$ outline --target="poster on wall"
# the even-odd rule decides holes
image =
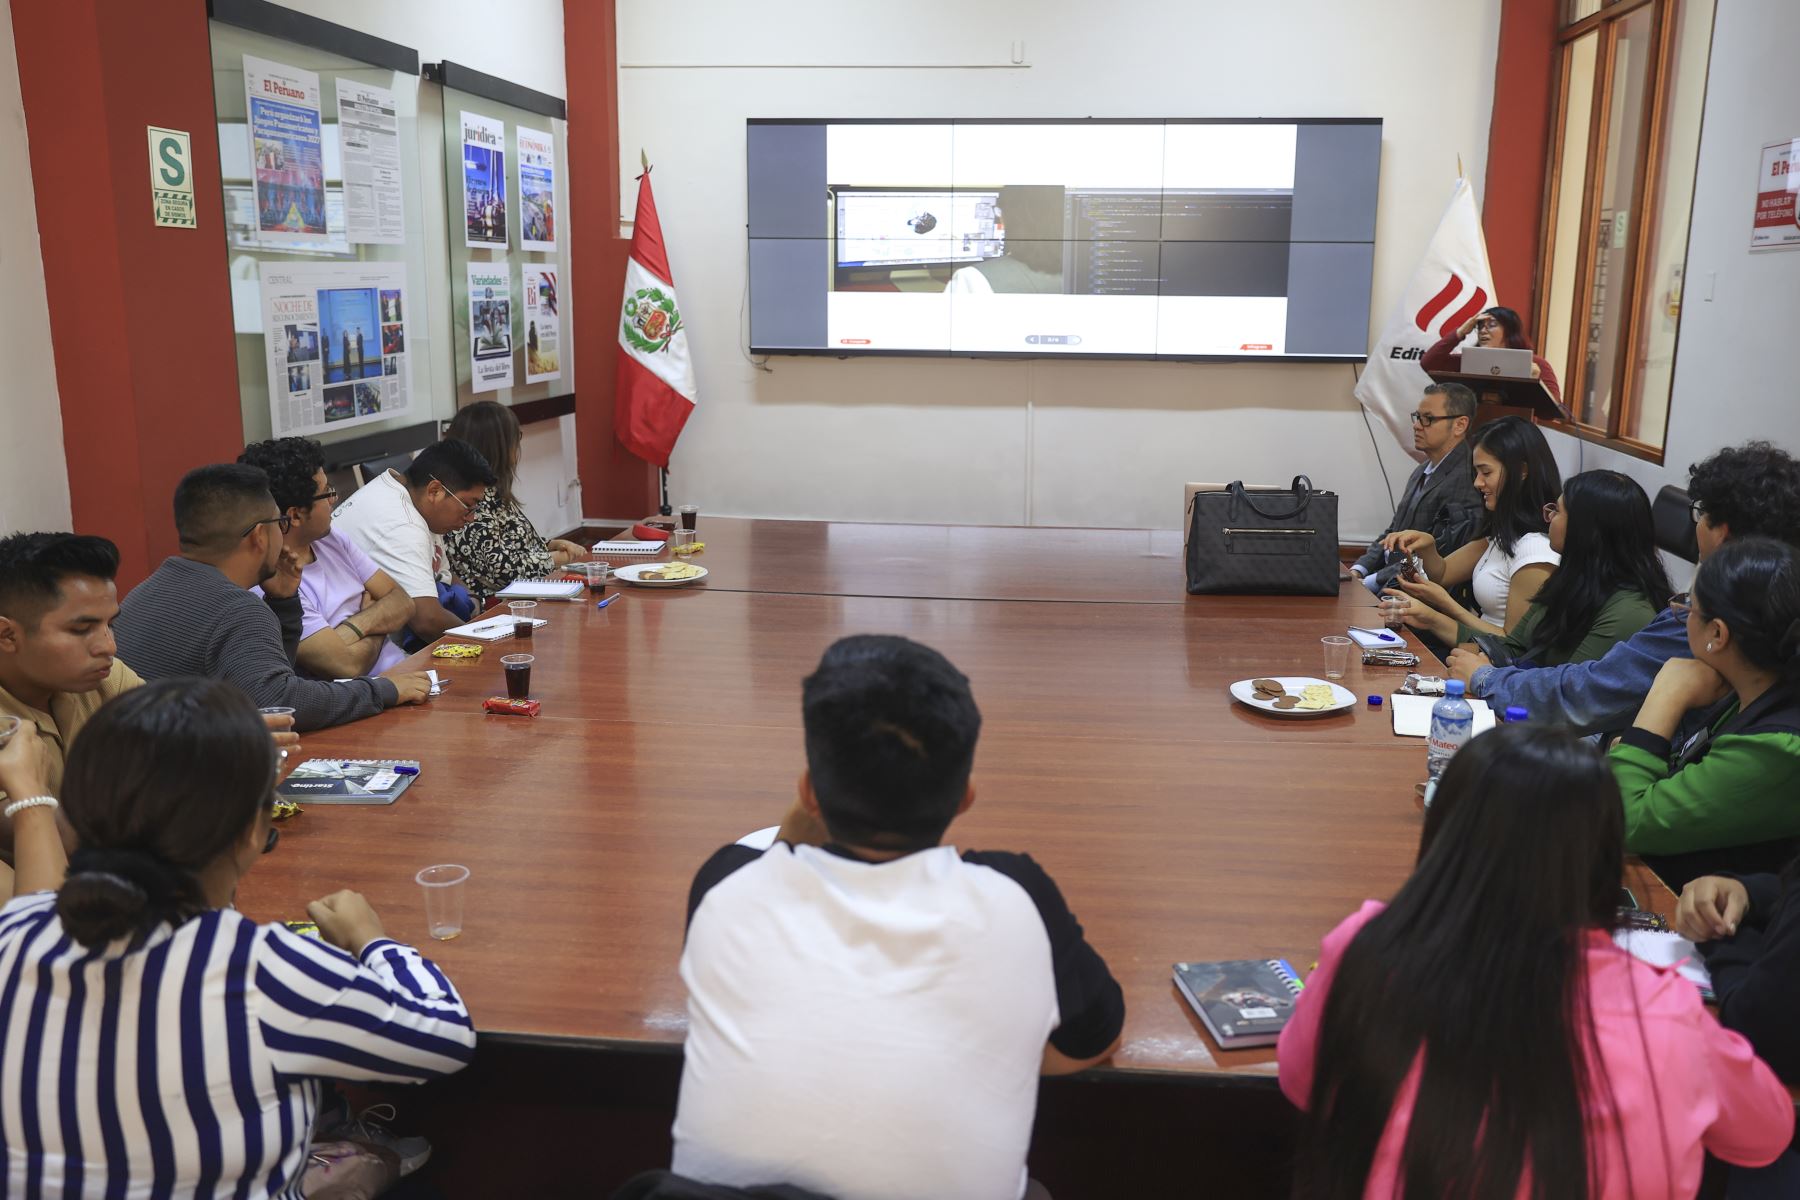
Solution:
[[[560,378],[560,313],[557,290],[557,271],[553,266],[523,265],[521,283],[523,318],[525,325],[525,375],[527,384]]]
[[[556,250],[555,173],[555,154],[553,134],[520,126],[516,131],[519,183],[520,245],[523,250],[551,252]]]
[[[338,125],[342,156],[345,232],[349,243],[374,244],[403,244],[405,240],[402,194],[398,110],[395,94],[390,90],[340,77],[337,83]]]
[[[259,243],[266,247],[316,247],[328,238],[323,166],[320,86],[317,74],[245,54],[244,70]]]
[[[471,385],[474,392],[483,392],[512,387],[514,382],[512,318],[510,300],[509,267],[504,263],[471,263],[467,267]]]
[[[503,247],[508,245],[507,222],[507,196],[503,123],[464,110],[460,114],[463,148],[463,172],[465,211],[465,243],[468,248]]]
[[[307,435],[404,415],[410,401],[409,300],[405,290],[405,263],[372,261],[347,263],[262,263],[260,277],[263,317],[267,346],[271,423],[274,436]]]
[[[1751,243],[1752,250],[1800,246],[1800,137],[1765,145],[1762,149]]]

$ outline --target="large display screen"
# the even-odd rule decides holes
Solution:
[[[751,349],[757,353],[1050,355],[1198,359],[1360,359],[1366,356],[1381,132],[1379,120],[1208,121],[1204,120],[922,121],[751,120],[747,126]]]

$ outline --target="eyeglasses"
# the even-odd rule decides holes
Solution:
[[[1682,592],[1670,597],[1668,605],[1672,612],[1676,615],[1685,617],[1693,606],[1692,596],[1691,592]]]
[[[1433,415],[1415,411],[1410,414],[1411,421],[1415,425],[1427,428],[1439,421],[1456,419],[1448,415]]]
[[[286,514],[258,521],[243,530],[239,535],[240,539],[247,536],[259,526],[267,524],[276,524],[283,535],[289,531],[292,524],[292,517]]]
[[[435,482],[437,482],[447,495],[458,503],[465,515],[473,512],[473,506],[464,501],[439,479],[434,475],[428,476]]]
[[[1558,503],[1553,501],[1545,504],[1542,510],[1543,519],[1547,524],[1553,521],[1562,511]]]
[[[1500,321],[1490,318],[1484,318],[1476,320],[1475,329],[1480,330],[1491,330],[1500,328]]]
[[[1693,522],[1697,524],[1706,513],[1701,502],[1695,501],[1690,504],[1689,508],[1690,516]]]
[[[314,496],[307,502],[309,506],[318,502],[326,500],[334,500],[339,496],[339,492],[334,489],[329,489]]]

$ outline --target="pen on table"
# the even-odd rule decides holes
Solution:
[[[619,592],[615,592],[596,603],[596,609],[603,609],[618,599],[623,594]]]
[[[412,766],[402,765],[397,765],[393,769],[396,774],[416,776],[420,773],[420,768]]]

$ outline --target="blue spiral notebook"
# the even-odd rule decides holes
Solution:
[[[1294,967],[1283,959],[1175,963],[1173,974],[1175,984],[1223,1050],[1273,1045],[1292,1015],[1295,1002],[1304,985]]]

